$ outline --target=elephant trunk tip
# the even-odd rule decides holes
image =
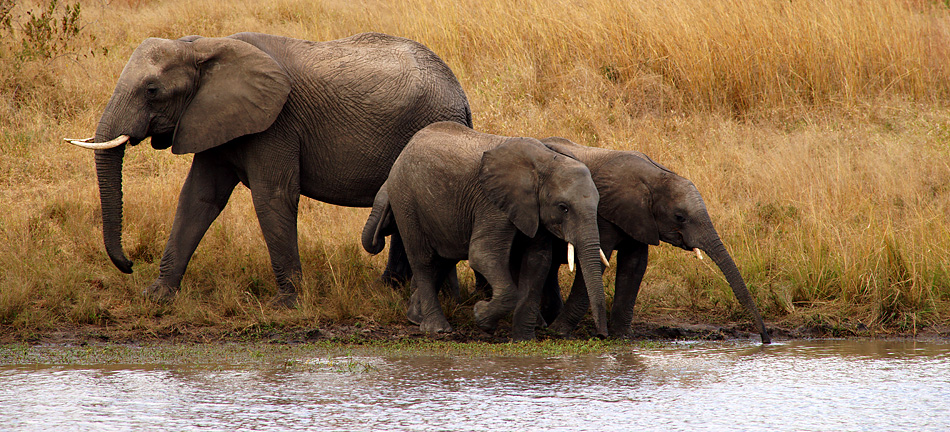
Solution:
[[[127,258],[124,253],[125,252],[120,251],[116,254],[110,252],[109,256],[113,264],[122,272],[126,274],[130,274],[133,273],[132,266],[133,266],[133,262]]]
[[[761,315],[756,305],[755,301],[747,287],[734,261],[727,251],[721,240],[718,236],[706,243],[709,246],[703,248],[722,271],[736,298],[752,316],[755,326],[758,330],[763,344],[770,344],[771,340]],[[699,248],[694,249],[699,257]]]

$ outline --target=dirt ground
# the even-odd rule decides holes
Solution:
[[[509,330],[504,322],[493,336],[470,324],[462,324],[449,334],[426,334],[410,323],[381,325],[371,322],[354,321],[347,323],[329,323],[313,326],[264,327],[253,325],[242,329],[177,325],[157,330],[135,330],[113,326],[75,326],[25,333],[0,326],[0,344],[25,343],[32,345],[84,345],[90,343],[201,343],[228,342],[303,343],[325,341],[347,344],[380,343],[410,339],[426,339],[464,343],[472,342],[503,343],[510,341]],[[632,341],[716,340],[757,340],[758,336],[750,323],[698,323],[671,316],[653,316],[634,321],[628,339]],[[774,341],[822,338],[891,338],[950,339],[950,326],[926,327],[913,332],[885,331],[858,325],[851,328],[822,325],[800,325],[791,327],[767,324],[768,330]],[[593,337],[593,323],[587,318],[568,339],[585,339]],[[538,340],[564,338],[544,329],[537,329]]]

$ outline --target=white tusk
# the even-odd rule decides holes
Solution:
[[[574,257],[575,253],[573,244],[569,243],[568,242],[567,259],[570,272],[574,272]]]
[[[130,139],[129,135],[121,135],[114,139],[104,143],[90,142],[95,138],[79,139],[64,139],[65,141],[83,148],[98,150],[110,149],[125,144]]]
[[[696,254],[697,258],[701,260],[703,259],[703,256],[700,249],[698,248],[694,248],[693,250]]]
[[[610,266],[609,261],[604,252],[602,249],[599,249],[600,255],[601,260],[603,264],[607,267],[609,267]]]

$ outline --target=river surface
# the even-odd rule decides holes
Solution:
[[[172,352],[119,364],[94,355],[66,360],[56,358],[56,347],[46,347],[44,355],[36,355],[37,347],[23,347],[16,356],[6,355],[0,366],[0,431],[130,431],[285,431],[308,430],[372,431],[467,431],[471,430],[580,431],[681,430],[696,431],[950,431],[950,342],[862,341],[793,341],[763,346],[746,342],[690,342],[623,346],[605,353],[545,356],[402,354],[361,355],[358,351],[344,355],[296,350],[289,354],[260,354],[259,362],[229,361],[230,356],[192,363]]]

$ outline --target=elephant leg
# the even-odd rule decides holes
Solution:
[[[617,265],[615,285],[615,292],[609,325],[609,334],[621,337],[629,335],[631,322],[633,318],[635,301],[648,263],[648,245],[637,241],[623,243],[617,250]]]
[[[439,271],[435,286],[440,288],[440,290],[451,289],[454,279],[454,284],[457,289],[458,285],[458,278],[456,268],[457,262],[450,264],[446,264],[444,271]],[[420,296],[415,295],[411,295],[408,312],[409,321],[415,324],[421,324],[423,317]],[[455,301],[460,301],[460,295],[458,291],[449,291]]]
[[[389,254],[386,268],[380,278],[380,282],[390,286],[394,289],[399,289],[412,279],[412,271],[400,234],[397,232],[391,235]],[[461,299],[459,282],[457,273],[450,273],[446,275],[445,284],[439,286],[449,290],[450,295],[457,301]]]
[[[578,268],[574,278],[570,292],[567,299],[561,307],[560,312],[549,327],[549,329],[563,336],[570,334],[577,326],[587,312],[590,306],[590,302],[586,285],[584,281],[582,268]],[[612,253],[612,248],[606,251],[608,259]],[[557,280],[557,276],[555,272],[552,276],[555,284]],[[555,289],[553,283],[551,289]]]
[[[560,312],[554,321],[549,327],[549,329],[561,335],[565,336],[571,333],[577,326],[586,313],[589,307],[589,300],[581,269],[577,270],[569,295]]]
[[[520,255],[521,262],[519,266],[517,284],[522,295],[519,299],[514,311],[512,323],[512,340],[517,341],[535,340],[535,329],[538,325],[538,319],[540,315],[540,305],[543,287],[550,269],[552,260],[551,241],[547,236],[540,235],[531,241]]]
[[[297,220],[300,194],[299,185],[299,172],[288,168],[279,179],[250,179],[250,186],[255,210],[269,254],[278,289],[277,295],[270,304],[276,307],[292,307],[296,305],[297,289],[302,273],[298,245]]]
[[[443,291],[447,292],[456,302],[461,301],[461,291],[457,268],[453,267],[450,271],[447,272],[443,282],[439,285]]]
[[[412,293],[410,297],[407,315],[410,321],[419,325],[421,331],[429,333],[445,333],[454,331],[445,316],[438,298],[438,288],[450,270],[455,268],[442,262],[414,264],[414,275],[410,285]]]
[[[399,289],[412,278],[412,271],[401,235],[396,231],[390,237],[390,245],[387,266],[380,278],[381,282],[395,289]]]
[[[561,311],[564,305],[561,295],[558,278],[558,274],[560,266],[559,264],[552,263],[549,268],[543,287],[540,308],[540,312],[542,317],[546,323],[553,323]]]
[[[230,167],[220,164],[219,159],[199,152],[194,157],[192,165],[180,193],[176,214],[167,244],[161,259],[158,278],[143,292],[146,297],[158,301],[167,301],[172,299],[178,291],[186,267],[204,234],[226,205],[234,188],[239,180]]]
[[[475,272],[483,276],[492,289],[492,295],[489,301],[481,300],[474,305],[474,317],[477,325],[484,331],[493,334],[497,326],[498,321],[516,308],[521,296],[511,274],[509,263],[510,249],[494,247],[490,244],[480,245],[474,241],[469,256],[469,263]]]
[[[475,270],[474,274],[475,280],[475,284],[474,288],[476,292],[482,293],[485,297],[490,299],[492,293],[492,289],[490,285],[484,276]]]

